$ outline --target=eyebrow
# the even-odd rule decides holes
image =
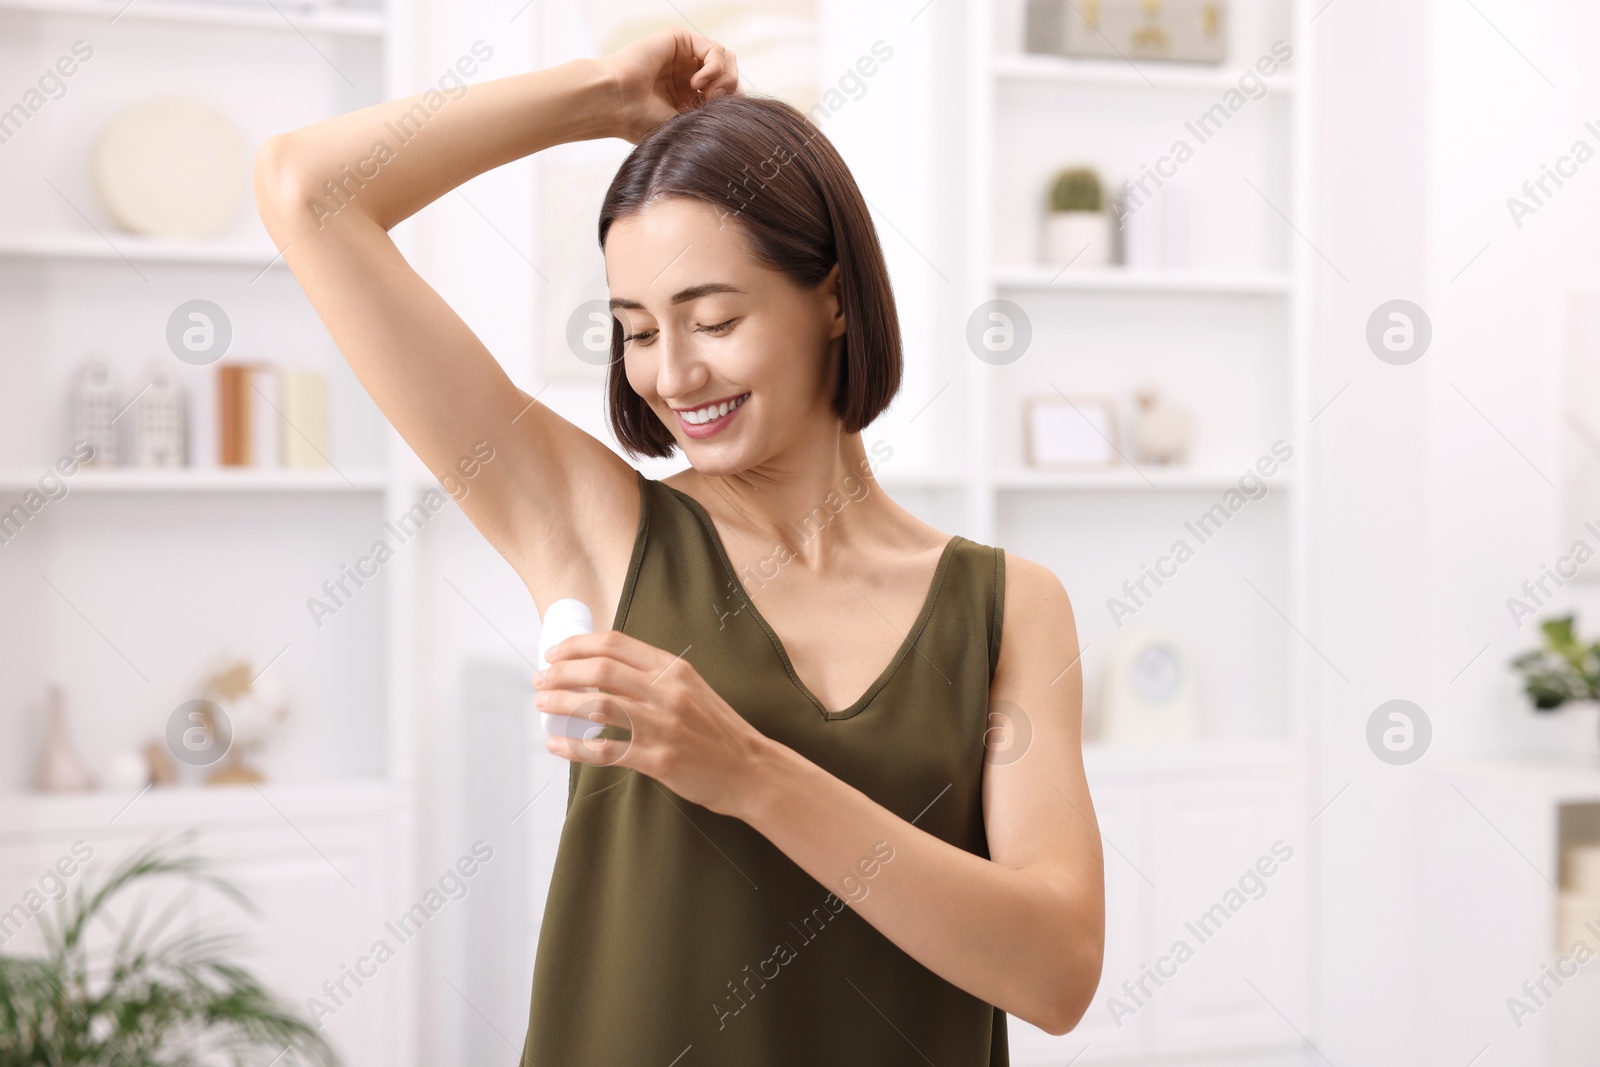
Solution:
[[[704,296],[723,293],[743,293],[743,291],[728,283],[716,282],[708,282],[681,290],[673,295],[670,302],[675,305],[694,300]],[[609,309],[625,309],[644,310],[643,303],[625,298],[612,298],[609,302]]]

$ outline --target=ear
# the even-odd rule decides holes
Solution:
[[[837,261],[819,286],[824,296],[824,307],[830,322],[829,341],[845,336],[847,324],[842,302],[842,292],[840,283],[841,271],[841,264]]]

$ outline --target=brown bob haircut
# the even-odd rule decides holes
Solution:
[[[651,132],[626,158],[607,191],[598,220],[601,251],[612,223],[666,197],[699,199],[742,226],[756,257],[806,290],[816,288],[838,261],[841,304],[846,320],[837,388],[830,404],[847,433],[859,432],[886,408],[898,391],[903,370],[898,317],[882,250],[862,195],[842,158],[821,131],[797,109],[776,99],[728,94],[686,109]],[[672,434],[627,381],[623,356],[623,327],[614,317],[607,388],[608,416],[619,443],[634,456],[669,457],[677,447]]]

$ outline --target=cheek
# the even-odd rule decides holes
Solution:
[[[781,328],[759,332],[751,331],[741,341],[736,352],[729,352],[728,372],[742,375],[744,380],[780,386],[786,394],[803,395],[819,379],[822,369],[822,356],[810,339]]]
[[[635,350],[624,355],[624,375],[631,388],[642,398],[647,401],[653,401],[656,397],[654,361],[647,356],[643,350]]]

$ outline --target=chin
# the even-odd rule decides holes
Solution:
[[[727,476],[742,473],[754,465],[748,458],[746,449],[739,447],[730,447],[715,439],[691,439],[679,442],[680,449],[693,468],[703,475]]]

